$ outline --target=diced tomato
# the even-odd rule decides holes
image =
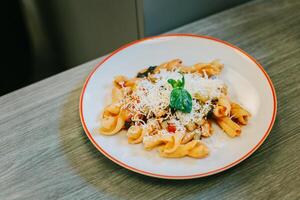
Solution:
[[[177,132],[176,131],[176,127],[173,123],[169,123],[167,127],[168,132],[173,133]]]

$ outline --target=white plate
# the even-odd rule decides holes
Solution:
[[[174,34],[153,37],[133,42],[118,49],[96,66],[87,79],[82,90],[80,101],[80,116],[86,134],[97,149],[114,162],[130,170],[146,175],[169,179],[188,179],[206,176],[223,171],[239,163],[251,155],[264,141],[272,128],[276,114],[276,97],[273,84],[261,65],[245,52],[229,43],[211,37],[185,34]],[[207,158],[201,159],[185,158],[173,159],[161,158],[156,150],[145,151],[142,144],[134,145],[128,144],[126,135],[122,133],[112,136],[104,136],[98,133],[99,123],[99,115],[110,98],[113,78],[118,75],[135,76],[138,71],[152,65],[156,65],[175,58],[181,58],[186,66],[198,62],[209,62],[218,58],[224,65],[222,76],[229,88],[230,97],[244,106],[251,112],[252,116],[248,125],[243,127],[241,136],[233,139],[228,137],[218,127],[214,126],[215,132],[212,137],[204,140],[210,150],[210,154]]]

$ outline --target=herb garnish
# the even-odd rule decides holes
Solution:
[[[180,80],[168,79],[168,83],[172,85],[173,89],[170,95],[170,107],[173,109],[179,110],[185,113],[190,113],[192,109],[192,98],[189,92],[185,89],[184,90],[185,80],[184,75],[182,75],[182,79]]]
[[[136,77],[139,78],[143,78],[148,76],[148,75],[153,73],[157,66],[151,66],[147,68],[148,69],[143,72],[139,72]]]

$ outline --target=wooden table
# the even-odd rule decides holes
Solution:
[[[139,199],[287,199],[300,199],[300,63],[300,2],[296,0],[261,0],[245,4],[182,27],[171,32],[195,33],[213,36],[230,42],[240,47],[255,57],[264,67],[273,81],[277,92],[278,102],[278,114],[273,130],[262,146],[249,158],[240,164],[224,172],[211,176],[194,180],[180,181],[162,180],[148,177],[131,172],[113,163],[95,149],[84,133],[79,118],[78,109],[79,95],[85,78],[91,70],[102,58],[92,61],[14,92],[0,98],[0,199],[126,199],[130,200]]]

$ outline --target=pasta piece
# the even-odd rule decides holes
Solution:
[[[195,64],[194,67],[197,72],[201,74],[205,74],[209,77],[213,76],[218,75],[220,74],[223,68],[223,64],[222,64],[217,60],[214,61],[210,63],[205,64],[199,63],[200,64]]]
[[[216,59],[217,60],[214,60],[210,63],[213,69],[214,68],[218,73],[219,75],[223,69],[224,65],[225,64],[220,63],[220,60]]]
[[[176,132],[176,133],[172,135],[172,141],[169,141],[167,144],[165,149],[164,150],[165,153],[171,153],[175,151],[179,146],[181,142],[183,137],[184,137],[184,132]]]
[[[239,123],[243,125],[246,125],[248,122],[249,117],[251,117],[251,115],[248,111],[243,108],[238,104],[234,103],[232,103],[231,106],[231,110],[230,114],[231,114],[233,120],[238,122]]]
[[[104,126],[102,122],[102,127],[100,129],[101,133],[105,135],[113,135],[119,132],[123,127],[125,123],[125,119],[124,121],[121,117],[117,116],[119,117],[113,117],[115,118],[112,124],[110,124],[110,128],[107,128],[107,126]],[[104,122],[106,121],[104,120],[103,120]]]
[[[241,127],[233,121],[228,117],[225,117],[221,118],[217,118],[216,120],[217,124],[221,127],[228,136],[233,137],[239,136],[241,133]]]
[[[222,106],[218,105],[215,105],[217,106],[213,108],[213,112],[214,116],[218,118],[225,117],[226,115],[225,114],[226,108]]]
[[[181,66],[180,69],[181,72],[186,73],[192,73],[196,72],[195,68],[192,66]]]
[[[123,76],[116,76],[114,81],[114,85],[118,88],[120,89],[126,87],[128,87],[133,88],[137,80],[140,80],[137,78],[128,79],[127,77]]]
[[[118,104],[114,103],[115,104],[111,104],[107,106],[104,110],[104,114],[103,115],[105,116],[109,115],[114,116],[118,115],[120,111],[120,106]]]
[[[211,127],[211,122],[207,120],[200,126],[201,130],[201,135],[202,137],[206,137],[206,138],[211,136],[213,132],[212,125]]]
[[[160,144],[165,144],[172,141],[173,139],[172,140],[172,135],[170,134],[166,134],[158,133],[158,134],[151,136],[145,136],[143,139],[143,143],[146,150],[150,150],[157,146],[162,145]]]
[[[209,77],[217,75],[219,75],[223,68],[223,64],[222,64],[217,60],[214,61],[210,63],[198,63],[192,66],[188,67],[183,66],[183,67],[180,68],[182,72],[187,73],[193,73],[197,72],[202,75],[206,75]]]
[[[121,88],[125,86],[125,82],[128,81],[128,78],[124,76],[123,76],[119,75],[121,76],[116,76],[114,80],[114,84],[116,87]]]
[[[181,144],[185,144],[192,140],[194,138],[195,132],[195,131],[191,132],[186,132],[181,142]]]
[[[202,134],[200,130],[198,129],[197,129],[193,132],[195,133],[193,139],[196,140],[200,140],[201,138],[201,134]]]
[[[209,151],[207,147],[202,143],[198,140],[193,140],[186,144],[182,144],[178,146],[178,147],[175,151],[171,152],[166,152],[166,149],[169,149],[169,143],[164,146],[162,146],[159,148],[159,152],[162,157],[173,158],[178,158],[182,157],[187,156],[195,158],[202,158],[206,157],[209,153]]]
[[[131,126],[128,130],[127,132],[128,140],[129,143],[134,144],[141,143],[143,140],[144,133],[145,131],[142,127],[138,126]]]
[[[190,131],[194,131],[196,128],[196,124],[193,122],[189,122],[186,126],[187,130]]]
[[[102,118],[101,124],[103,129],[108,130],[114,129],[112,128],[115,127],[117,122],[117,117],[113,116],[106,116]]]
[[[125,124],[125,121],[129,113],[124,110],[120,110],[122,111],[117,116],[113,117],[113,118],[115,119],[111,119],[112,117],[105,117],[102,120],[102,127],[100,128],[100,132],[105,135],[113,135],[117,133],[122,129]]]
[[[121,89],[117,87],[114,87],[112,90],[112,103],[116,103],[123,99],[124,97],[123,93]]]
[[[125,82],[125,87],[128,87],[133,88],[134,87],[136,82],[138,79],[139,78],[133,78],[131,79],[130,79],[126,81]]]
[[[230,114],[231,106],[229,100],[227,96],[221,96],[220,98],[219,96],[218,102],[216,106],[213,110],[213,112],[214,116],[218,118],[228,116]]]
[[[194,121],[196,122],[195,123],[200,126],[205,123],[206,120],[204,119],[198,119]]]
[[[189,144],[181,145],[179,145],[177,149],[175,151],[171,152],[169,152],[169,153],[164,150],[166,149],[170,149],[171,144],[169,143],[168,143],[165,145],[160,147],[159,150],[160,156],[165,157],[174,158],[178,158],[186,156],[188,154],[188,150],[192,148],[193,146]]]
[[[132,130],[133,132],[134,137],[130,139],[131,138],[128,138],[129,143],[135,143],[133,144],[140,143],[143,141],[143,137],[146,135],[150,136],[155,135],[157,134],[160,127],[159,128],[159,123],[155,120],[154,119],[151,123],[147,124],[147,127],[145,128],[139,127],[141,126],[135,126],[140,128],[135,128]],[[140,137],[136,138],[137,134]],[[134,130],[135,129],[137,130]]]
[[[190,157],[197,158],[202,158],[206,157],[209,153],[209,149],[202,143],[198,140],[194,140],[195,142],[193,143],[196,143],[194,147],[190,149],[187,155]]]
[[[175,69],[180,67],[182,63],[182,60],[178,59],[174,59],[174,60],[169,61],[162,64],[156,67],[157,68],[153,71],[156,73],[160,71],[162,69],[166,69],[167,71],[171,71]]]

